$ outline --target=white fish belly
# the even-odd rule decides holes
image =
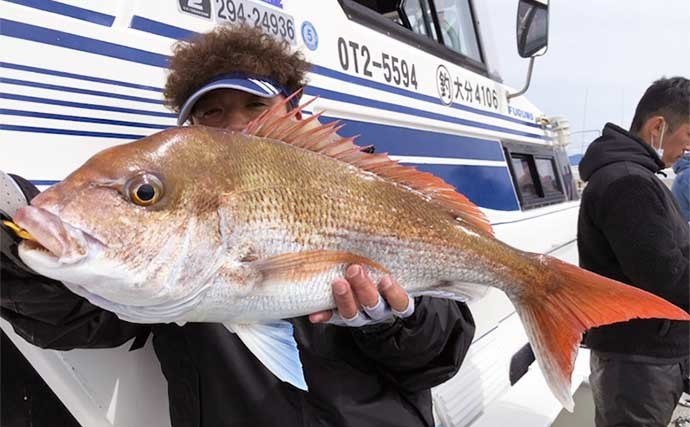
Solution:
[[[366,257],[386,268],[394,279],[414,297],[443,286],[445,292],[429,292],[430,295],[463,300],[471,299],[484,293],[487,287],[483,283],[491,282],[491,278],[477,268],[477,261],[470,256],[444,253],[439,248],[419,243],[401,242],[391,245],[390,239],[374,239],[370,236],[352,236],[347,240],[339,243],[334,250],[352,253]],[[272,280],[264,281],[242,296],[210,288],[203,300],[195,310],[194,317],[201,321],[258,322],[300,316],[335,307],[331,285],[334,280],[344,277],[347,264],[340,264],[307,278],[295,276],[282,281]],[[366,270],[373,282],[377,283],[387,273],[367,266]],[[302,247],[298,251],[291,245],[291,252],[313,251],[317,248]],[[453,294],[449,294],[448,287],[454,284]],[[269,256],[281,254],[277,251]]]

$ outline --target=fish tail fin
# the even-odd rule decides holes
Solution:
[[[593,327],[640,318],[664,318],[674,320],[690,320],[690,315],[666,300],[642,290],[604,277],[551,257],[540,255],[531,255],[543,268],[543,283],[529,283],[530,288],[538,289],[533,293],[522,293],[511,297],[524,326],[539,365],[551,390],[564,407],[572,412],[574,407],[571,391],[571,377],[579,344],[585,331]]]

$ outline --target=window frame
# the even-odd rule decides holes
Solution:
[[[476,38],[481,62],[447,47],[443,43],[443,37],[440,33],[440,26],[436,12],[436,8],[433,0],[425,0],[429,5],[432,16],[432,24],[435,28],[438,39],[416,33],[410,29],[397,24],[375,11],[352,0],[337,0],[349,20],[353,21],[431,54],[441,59],[449,61],[489,78],[491,78],[486,61],[486,57],[476,18],[473,0],[468,0],[473,28]]]
[[[415,34],[420,34],[411,30],[411,23],[404,9],[402,2],[401,1],[397,9],[401,19],[407,28]],[[428,16],[424,13],[422,13],[422,19],[424,23],[425,30],[429,38],[431,34],[431,28],[433,25],[434,31],[436,31],[436,27],[433,21],[433,19],[430,21]],[[423,7],[427,4],[428,0],[419,0],[420,5]]]
[[[502,141],[503,149],[510,174],[521,209],[526,210],[559,203],[567,201],[568,197],[565,191],[564,183],[564,179],[561,172],[554,147],[546,145],[529,144],[516,142]],[[536,197],[530,194],[524,194],[517,181],[517,177],[513,163],[514,156],[527,159],[530,173],[534,187],[538,196]],[[543,187],[536,162],[536,159],[544,159],[549,160],[553,171],[555,174],[558,191],[545,191]]]
[[[483,48],[482,42],[482,38],[479,32],[479,26],[477,23],[473,0],[466,0],[470,11],[470,16],[474,32],[474,34],[477,45],[478,52],[481,59],[481,63],[486,65],[486,59]],[[425,0],[429,2],[430,7],[435,27],[439,38],[438,42],[444,46],[448,50],[455,52],[464,57],[477,63],[475,59],[456,51],[455,49],[448,47],[443,39],[443,32],[439,21],[435,3],[435,0]],[[457,1],[461,0],[454,0]]]

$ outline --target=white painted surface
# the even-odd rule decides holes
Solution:
[[[64,351],[44,350],[30,344],[14,333],[11,324],[0,318],[0,326],[3,330],[65,405],[81,425],[89,427],[162,427],[169,426],[167,387],[154,353],[150,339],[145,347],[137,351],[129,352],[131,341],[115,349],[97,349]]]

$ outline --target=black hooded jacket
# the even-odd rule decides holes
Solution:
[[[292,320],[309,391],[305,393],[279,380],[262,365],[237,337],[220,324],[206,323],[139,325],[126,322],[70,292],[60,283],[27,270],[16,256],[16,245],[3,245],[0,282],[2,317],[10,322],[17,333],[29,342],[40,347],[61,350],[77,348],[102,348],[119,346],[133,338],[153,335],[153,345],[168,385],[170,414],[173,427],[268,426],[292,427],[335,426],[434,426],[430,388],[448,380],[458,371],[473,338],[475,327],[471,313],[464,303],[424,297],[417,300],[414,314],[407,319],[376,325],[354,328],[311,324],[306,316]],[[28,183],[22,180],[26,196],[34,196],[36,188],[27,190]],[[11,238],[6,234],[2,236],[4,244]]]
[[[665,165],[648,144],[617,126],[609,123],[605,127],[601,136],[590,145],[579,166],[580,175],[587,184],[582,195],[578,226],[578,244],[580,264],[583,268],[653,293],[688,311],[690,302],[689,253],[690,240],[688,227],[671,192],[656,175]],[[586,336],[584,343],[596,351],[634,357],[672,359],[687,357],[690,352],[690,322],[649,319],[624,322],[592,329]]]

